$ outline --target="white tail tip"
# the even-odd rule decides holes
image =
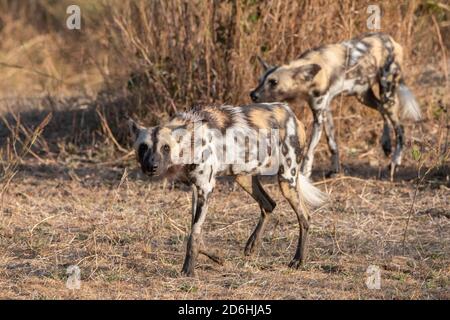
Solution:
[[[312,184],[308,178],[301,174],[299,176],[299,192],[301,196],[307,205],[313,207],[318,207],[324,204],[328,199],[327,195]]]
[[[405,85],[401,84],[398,89],[398,94],[400,102],[402,113],[402,117],[414,120],[414,121],[418,121],[422,119],[422,116],[419,104],[418,103],[410,89]]]

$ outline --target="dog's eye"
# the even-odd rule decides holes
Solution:
[[[277,86],[278,82],[278,80],[274,79],[269,79],[268,82],[271,87],[273,87]]]
[[[162,150],[166,153],[170,152],[170,146],[168,144],[164,144],[166,145],[163,145]]]

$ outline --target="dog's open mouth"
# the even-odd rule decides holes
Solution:
[[[156,171],[157,170],[152,170],[145,172],[146,175],[150,177],[157,177],[158,175]]]

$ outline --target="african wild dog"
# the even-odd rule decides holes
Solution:
[[[305,259],[307,238],[310,221],[309,207],[322,205],[325,196],[301,174],[299,169],[305,144],[305,131],[303,125],[296,117],[288,105],[281,103],[267,103],[237,107],[229,106],[209,107],[178,114],[166,124],[150,128],[143,128],[130,119],[130,129],[133,136],[137,158],[143,172],[151,176],[170,176],[193,187],[192,207],[192,228],[187,247],[182,273],[190,276],[194,274],[196,258],[200,252],[218,263],[222,260],[204,248],[201,232],[207,211],[208,199],[216,184],[216,177],[228,175],[235,177],[235,181],[258,202],[261,212],[260,220],[245,246],[245,255],[251,254],[260,244],[262,234],[268,219],[276,204],[265,191],[259,181],[258,176],[265,175],[277,175],[282,194],[287,199],[297,216],[299,224],[299,238],[297,250],[289,266],[298,268]]]
[[[250,94],[252,101],[258,102],[306,100],[311,108],[314,116],[314,121],[312,133],[304,163],[302,165],[302,171],[308,178],[311,174],[314,151],[320,139],[324,122],[328,145],[332,155],[332,173],[340,172],[339,154],[335,136],[332,115],[329,105],[333,98],[339,94],[352,95],[356,96],[360,102],[381,112],[384,123],[382,138],[382,147],[387,157],[391,153],[390,122],[395,131],[396,145],[390,165],[390,176],[392,181],[396,166],[400,165],[404,140],[404,130],[400,120],[400,115],[405,116],[417,121],[421,118],[420,108],[413,95],[404,82],[401,69],[403,61],[403,48],[389,36],[381,33],[370,33],[338,44],[326,45],[306,51],[297,59],[288,64],[277,67],[272,67],[260,59],[265,71],[257,87]]]

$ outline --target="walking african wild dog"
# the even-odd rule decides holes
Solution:
[[[281,103],[266,103],[236,107],[232,106],[206,107],[178,114],[166,124],[150,128],[143,128],[130,119],[130,129],[133,136],[137,158],[143,172],[151,176],[169,176],[193,187],[192,205],[192,228],[187,247],[182,273],[191,277],[194,273],[196,257],[201,253],[220,263],[222,259],[204,248],[201,231],[206,216],[209,198],[216,184],[216,177],[229,175],[234,176],[237,183],[256,200],[260,207],[261,216],[245,247],[245,254],[250,255],[258,246],[267,221],[276,204],[264,190],[258,178],[262,175],[278,175],[278,180],[281,191],[297,215],[299,226],[299,237],[297,249],[290,266],[298,268],[305,260],[307,238],[310,221],[309,208],[319,206],[325,201],[325,195],[308,181],[299,171],[305,145],[305,131],[303,125],[296,117],[288,105]]]
[[[305,159],[302,165],[302,171],[308,178],[311,174],[314,152],[322,133],[322,124],[325,123],[325,131],[329,148],[331,153],[332,169],[331,173],[340,172],[339,152],[335,137],[333,120],[330,108],[330,103],[337,94],[353,95],[364,104],[379,111],[384,121],[383,132],[381,140],[384,152],[388,157],[391,152],[390,127],[389,122],[394,128],[396,140],[396,144],[390,165],[390,177],[392,181],[396,166],[401,164],[402,151],[404,143],[404,130],[399,116],[407,117],[417,121],[421,118],[420,108],[412,93],[406,86],[402,74],[403,48],[388,35],[381,33],[369,33],[353,39],[336,44],[326,45],[306,51],[295,60],[288,64],[277,67],[271,67],[261,59],[259,59],[265,69],[264,75],[260,78],[258,86],[250,93],[251,99],[255,102],[283,101],[290,102],[301,100],[307,100],[313,113],[314,121],[312,133]]]

